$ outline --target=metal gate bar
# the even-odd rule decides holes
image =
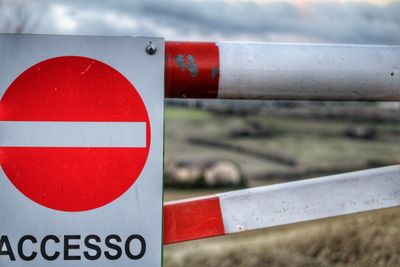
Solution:
[[[229,192],[205,197],[172,202],[167,202],[164,207],[164,244],[168,244],[185,241],[252,230],[337,216],[392,207],[400,206],[400,165],[392,166],[298,181]]]
[[[165,94],[167,98],[208,98],[231,99],[274,99],[297,100],[351,100],[400,101],[400,46],[356,45],[295,44],[218,42],[211,43],[166,42],[166,68],[165,72],[166,90]]]

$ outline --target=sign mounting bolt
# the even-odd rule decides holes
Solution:
[[[152,55],[153,55],[157,52],[157,48],[156,45],[155,45],[150,42],[150,44],[146,46],[146,50],[147,54]]]

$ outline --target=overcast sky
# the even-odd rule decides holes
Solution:
[[[171,1],[155,0],[33,0],[0,0],[0,31],[12,32],[23,17],[29,18],[29,27],[22,29],[26,32],[68,34],[125,35],[138,35],[161,36],[169,40],[227,40],[250,41],[295,42],[348,43],[387,44],[400,44],[400,1],[356,0],[316,0],[312,1],[298,0],[294,1],[256,0],[178,0]]]

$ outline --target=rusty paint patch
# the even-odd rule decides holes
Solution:
[[[211,76],[213,80],[214,79],[215,79],[219,73],[219,69],[218,66],[216,66],[212,68]]]
[[[178,65],[181,71],[184,71],[185,69],[185,65],[184,56],[181,54],[180,54],[176,56],[175,59],[176,64]]]
[[[189,55],[187,56],[188,64],[188,69],[192,77],[197,77],[198,73],[198,67],[195,61],[195,59],[193,55]]]

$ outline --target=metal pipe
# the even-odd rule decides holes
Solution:
[[[173,243],[258,229],[338,216],[392,207],[400,206],[400,165],[392,166],[323,177],[248,189],[218,194],[202,198],[182,200],[175,202],[167,202],[164,206],[164,244]]]
[[[208,98],[231,99],[271,99],[294,100],[357,100],[380,101],[400,101],[400,46],[354,45],[294,44],[262,43],[241,43],[229,42],[207,43],[173,42],[166,42],[166,97],[173,98]]]

